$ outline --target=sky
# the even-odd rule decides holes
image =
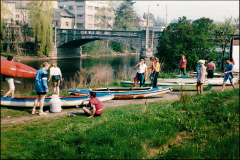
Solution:
[[[167,22],[170,24],[171,20],[178,19],[178,17],[183,17],[183,16],[187,17],[187,19],[195,20],[203,17],[212,19],[216,22],[224,22],[224,17],[228,18],[232,16],[235,18],[239,17],[239,1],[234,0],[222,1],[213,0],[211,1],[150,1],[144,1],[136,0],[134,6],[134,8],[137,14],[138,14],[142,17],[144,12],[147,13],[148,11],[148,4],[149,6],[149,13],[155,14],[154,15],[156,19],[157,17],[158,16],[166,20],[166,5],[167,7]]]

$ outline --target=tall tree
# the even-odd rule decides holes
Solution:
[[[223,23],[219,23],[216,25],[215,36],[216,34],[216,39],[215,39],[219,46],[221,47],[222,51],[222,64],[221,68],[223,71],[223,68],[225,52],[227,46],[230,42],[231,37],[234,35],[239,26],[239,18],[234,19],[232,16],[230,17],[225,19]]]
[[[40,53],[41,54],[48,56],[48,54],[52,47],[52,35],[50,35],[51,31],[50,16],[50,9],[52,8],[51,4],[52,5],[51,1],[45,1],[41,0],[43,1],[31,1],[29,7],[29,13],[31,21],[31,23],[30,24],[33,30],[34,35],[35,39],[34,52],[36,55],[38,50]],[[38,48],[38,43],[39,39],[41,43],[40,48]]]
[[[122,2],[120,6],[116,9],[116,14],[114,26],[113,30],[137,30],[137,25],[136,18],[137,20],[137,15],[133,9],[133,4],[136,3],[129,0],[126,1]]]

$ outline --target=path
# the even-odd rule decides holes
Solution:
[[[144,104],[147,100],[147,103],[159,101],[167,101],[178,100],[181,93],[179,92],[171,92],[166,94],[165,94],[147,98],[148,99],[139,99],[119,100],[112,100],[103,102],[103,109],[110,107],[116,107],[125,105],[138,104]],[[35,121],[41,119],[46,120],[59,118],[61,116],[67,116],[71,113],[77,114],[82,113],[83,113],[82,109],[76,108],[72,107],[74,108],[64,109],[59,113],[48,113],[47,115],[43,116],[37,116],[39,115],[32,116],[30,112],[29,113],[30,116],[25,116],[13,118],[2,118],[1,121],[1,125],[8,125],[20,123],[25,123],[25,121]],[[209,91],[204,91],[205,93],[207,92],[211,92],[211,90],[215,90],[216,91],[220,91],[222,87],[220,86],[213,86],[212,89]],[[196,91],[186,91],[183,93],[196,94]],[[230,86],[226,86],[226,89],[224,90],[230,90],[233,88]],[[239,84],[238,84],[234,86],[237,88],[239,88]]]

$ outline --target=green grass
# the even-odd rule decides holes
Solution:
[[[1,159],[56,159],[60,158],[65,159],[143,159],[233,159],[239,159],[239,89],[232,89],[234,90],[223,92],[213,92],[202,95],[194,95],[182,94],[180,100],[172,102],[162,102],[148,103],[148,105],[132,105],[105,109],[103,115],[100,117],[90,119],[82,114],[72,117],[65,116],[58,119],[50,120],[43,119],[25,124],[9,126],[1,125]]]

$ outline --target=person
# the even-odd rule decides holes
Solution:
[[[2,75],[3,80],[8,82],[9,87],[9,91],[7,92],[6,93],[3,97],[6,97],[11,94],[11,97],[14,97],[15,87],[14,82],[14,78],[6,75]],[[9,61],[13,61],[13,56],[8,56],[7,59]]]
[[[197,94],[202,94],[203,92],[203,85],[205,81],[206,68],[203,63],[205,62],[203,60],[199,60],[198,62],[201,68],[200,67],[199,74],[197,80],[197,87],[196,85],[197,89]]]
[[[224,68],[226,68],[224,72],[224,76],[222,90],[223,92],[225,88],[225,85],[228,79],[229,79],[230,82],[233,88],[235,88],[235,86],[233,82],[233,65],[230,61],[230,58],[226,58],[226,67]]]
[[[47,82],[47,78],[48,74],[47,70],[49,69],[49,65],[48,62],[45,62],[41,64],[41,68],[36,72],[35,83],[35,89],[37,93],[37,97],[34,102],[34,105],[32,110],[32,114],[35,114],[36,112],[36,107],[40,99],[40,103],[39,105],[40,109],[39,110],[39,115],[45,115],[48,113],[44,113],[43,110],[43,106],[46,94],[47,93],[49,92]]]
[[[153,78],[154,68],[155,64],[154,57],[151,57],[150,60],[152,65],[151,66],[151,75],[150,73],[151,86],[153,86]]]
[[[234,62],[233,58],[230,58],[230,62],[234,65]]]
[[[159,59],[155,57],[154,60],[155,63],[153,77],[153,87],[157,87],[157,77],[159,73],[160,69]]]
[[[197,72],[196,78],[198,78],[199,73],[201,66],[198,64],[196,68],[196,72]],[[203,62],[203,65],[206,65],[204,64],[208,62],[208,59],[205,58],[204,60],[198,60]]]
[[[216,68],[215,63],[214,65],[214,61],[215,60],[211,59],[211,62],[208,63],[207,66],[208,73],[207,78],[213,78],[214,72],[214,71]]]
[[[186,69],[187,61],[184,54],[183,56],[182,54],[182,57],[180,61],[179,72],[179,76],[181,73],[182,71],[185,76],[186,74]]]
[[[50,69],[50,75],[48,81],[49,82],[52,77],[53,89],[53,94],[55,94],[59,95],[59,90],[60,80],[62,83],[62,75],[61,71],[56,65],[53,61],[51,64],[52,67]]]
[[[135,79],[134,78],[134,83],[133,87],[137,87],[136,86],[139,80],[140,82],[140,87],[142,87],[145,82],[145,81],[147,78],[148,74],[147,69],[147,65],[145,64],[145,60],[143,57],[139,60],[141,60],[134,68],[135,71],[137,68],[137,73]],[[146,73],[146,75],[143,74]]]
[[[91,91],[90,94],[90,100],[88,100],[89,102],[88,107],[89,105],[91,109],[90,110],[86,107],[84,107],[82,108],[84,112],[90,115],[88,118],[101,116],[101,115],[103,112],[102,108],[102,104],[100,100],[96,97],[96,93]],[[82,105],[84,102],[85,101],[82,101]]]

